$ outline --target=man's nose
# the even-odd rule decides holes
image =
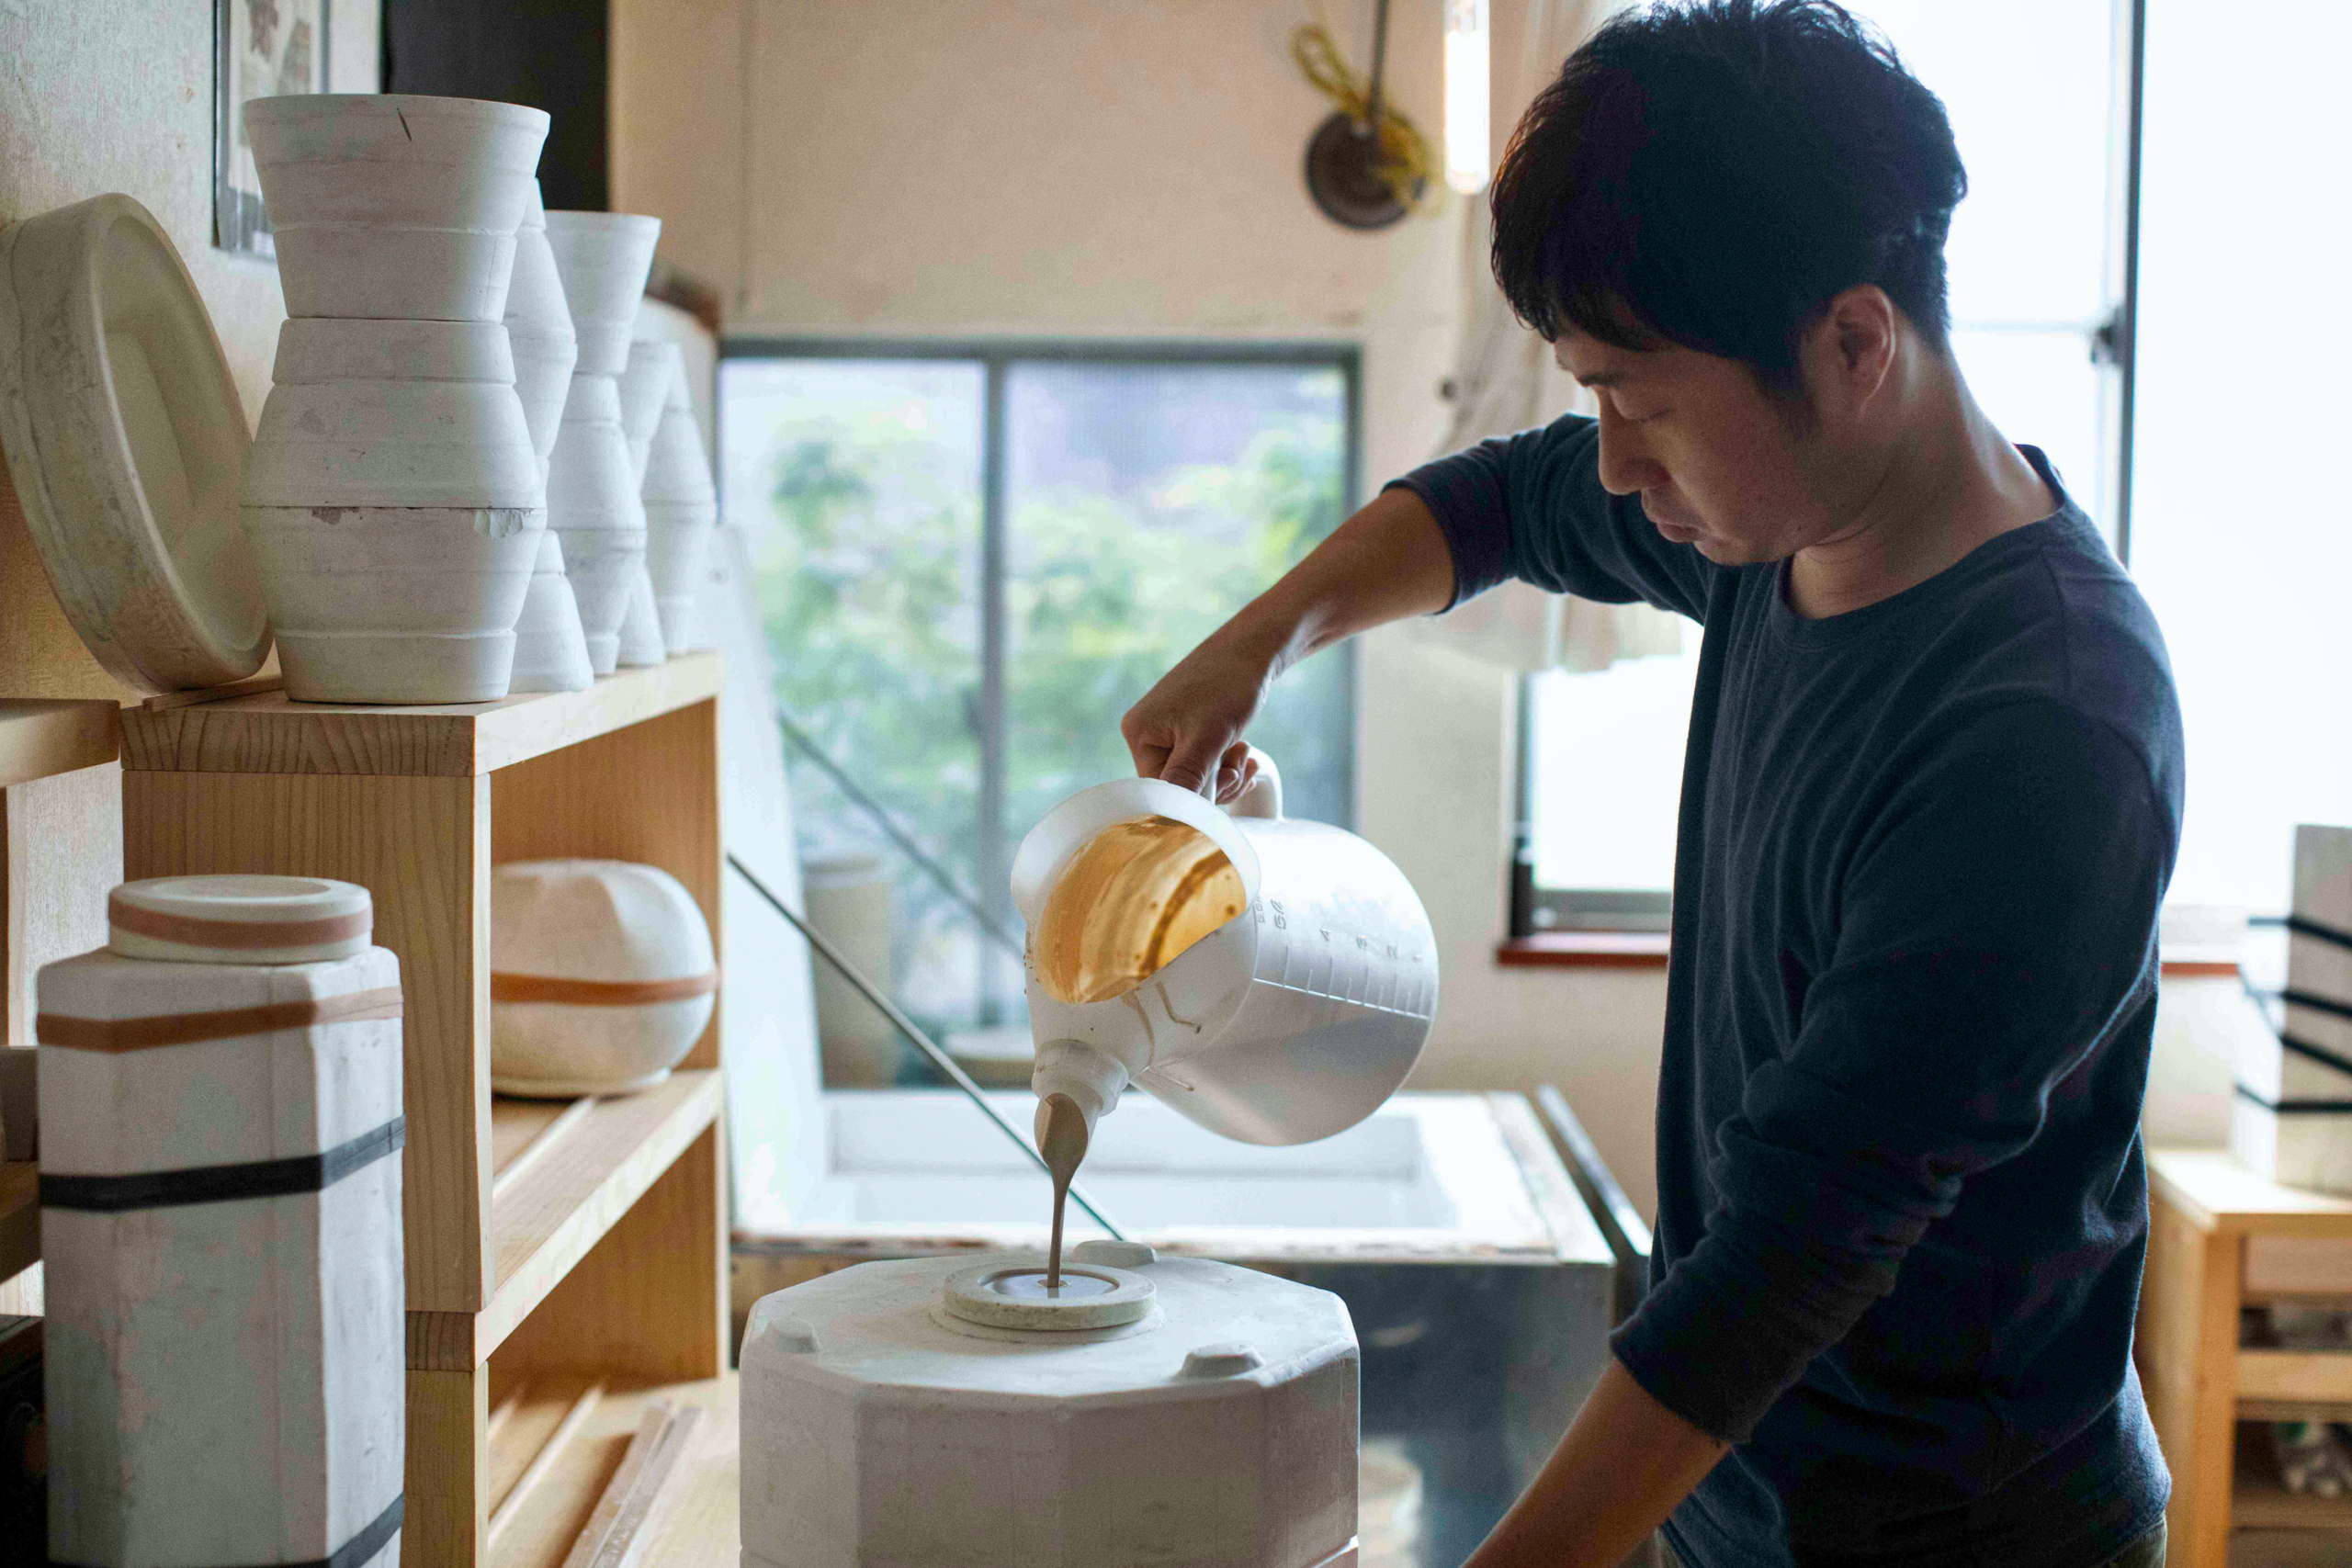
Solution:
[[[1616,495],[1631,495],[1662,481],[1663,469],[1648,454],[1636,430],[1627,422],[1610,412],[1604,399],[1600,418],[1600,446],[1598,476],[1606,490]]]

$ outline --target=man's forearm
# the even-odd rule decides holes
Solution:
[[[1386,623],[1443,610],[1453,595],[1453,558],[1429,506],[1408,490],[1385,491],[1350,518],[1264,593],[1249,604],[1211,638],[1266,655],[1276,673],[1350,636]]]
[[[1612,1356],[1597,1385],[1543,1470],[1464,1568],[1612,1568],[1647,1538],[1726,1452],[1728,1446],[1676,1415],[1645,1392]]]

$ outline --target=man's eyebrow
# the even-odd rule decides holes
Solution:
[[[1621,385],[1623,380],[1623,373],[1616,371],[1600,371],[1589,376],[1580,376],[1571,372],[1572,378],[1580,386],[1589,389],[1610,388]]]

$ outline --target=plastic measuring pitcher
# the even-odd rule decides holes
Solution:
[[[1125,779],[1085,789],[1054,807],[1023,840],[1012,862],[1012,897],[1032,934],[1027,991],[1037,1053],[1032,1084],[1039,1097],[1067,1093],[1084,1111],[1089,1128],[1132,1080],[1191,1120],[1235,1140],[1264,1145],[1295,1145],[1339,1133],[1368,1117],[1398,1089],[1423,1046],[1437,1006],[1438,975],[1432,931],[1421,902],[1396,865],[1367,841],[1335,827],[1281,817],[1279,779],[1269,766],[1230,811],[1161,780]],[[1060,1000],[1040,982],[1035,942],[1050,894],[1079,855],[1107,828],[1159,815],[1197,829],[1228,857],[1247,897],[1242,911],[1121,995],[1080,1004]]]

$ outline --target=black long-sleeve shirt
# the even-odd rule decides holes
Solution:
[[[1610,496],[1598,480],[1598,426],[1576,416],[1428,465],[1400,481],[1430,504],[1453,557],[1457,602],[1508,577],[1605,602],[1646,601],[1704,625],[1680,803],[1657,1140],[1659,1209],[1649,1297],[1613,1341],[1625,1370],[1666,1406],[1736,1447],[1675,1514],[1668,1533],[1691,1568],[1843,1563],[2094,1565],[2154,1527],[2169,1488],[2129,1358],[2147,1224],[2139,1124],[2156,999],[2155,916],[2176,854],[2183,790],[2183,739],[2164,644],[2143,599],[2036,450],[2022,449],[2062,500],[2053,515],[1996,537],[1934,578],[1862,610],[1808,621],[1789,609],[1780,566],[1721,567],[1658,535],[1634,499]]]

